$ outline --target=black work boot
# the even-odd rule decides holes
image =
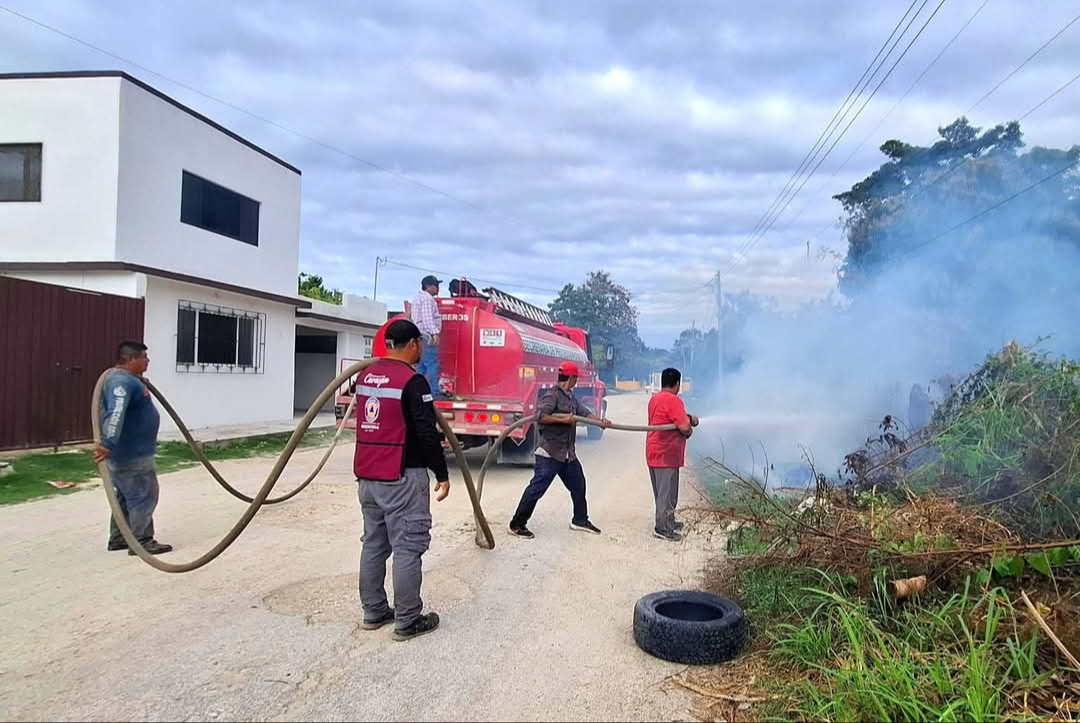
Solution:
[[[422,615],[412,624],[405,628],[395,630],[393,637],[395,641],[407,641],[421,636],[431,632],[437,629],[440,623],[440,619],[437,613],[432,612],[427,614]]]

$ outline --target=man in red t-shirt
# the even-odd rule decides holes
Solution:
[[[678,369],[668,368],[661,373],[661,391],[651,397],[648,407],[648,425],[676,424],[677,429],[668,431],[649,431],[646,438],[646,457],[649,468],[656,508],[654,534],[657,538],[675,542],[681,541],[682,524],[676,522],[674,513],[678,503],[680,469],[685,463],[685,452],[686,442],[699,422],[697,417],[687,414],[684,403],[678,396],[681,386],[681,374]]]

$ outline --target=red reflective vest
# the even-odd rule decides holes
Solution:
[[[357,478],[381,481],[397,481],[404,476],[404,456],[407,430],[402,401],[403,391],[406,385],[417,373],[410,365],[401,361],[382,359],[363,371],[358,378],[355,392],[357,399],[355,408],[357,437],[354,456],[354,473]]]

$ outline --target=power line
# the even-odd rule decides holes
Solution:
[[[902,210],[910,202],[919,197],[976,158],[976,155],[966,155],[960,161],[923,186],[911,195],[909,200],[899,205],[894,211]],[[1071,79],[1018,118],[1018,122],[1024,120],[1052,99],[1065,90],[1080,78],[1080,73]]]
[[[904,250],[910,252],[923,247],[947,235],[989,213],[1072,169],[1080,164],[1080,158],[1047,176],[985,209],[928,239],[923,242],[910,247]]]
[[[1033,53],[1027,59],[1011,72],[967,110],[964,115],[968,114],[973,110],[980,105],[992,94],[1014,76],[1033,59],[1039,55],[1047,47],[1051,44],[1061,35],[1080,19],[1080,15],[1077,15]]]
[[[984,0],[980,5],[915,79],[893,105],[878,121],[875,125],[859,142],[848,155],[829,175],[829,179],[835,178],[875,134],[887,120],[944,55],[955,43],[960,36],[974,21],[988,4],[991,0]],[[802,205],[793,219],[789,223],[790,227],[806,210],[811,203],[807,200]],[[821,234],[831,223],[829,223],[817,233]]]
[[[943,6],[947,0],[940,0],[939,3],[883,77],[842,131],[833,141],[829,148],[820,158],[815,166],[769,222],[767,226],[758,233],[731,262],[725,272],[725,276],[737,264],[743,254],[747,251],[768,232],[794,199],[798,195],[820,167],[824,161],[851,127],[917,41]],[[904,35],[912,23],[910,22],[904,31]],[[912,18],[912,22],[916,19],[917,15]]]
[[[1014,77],[1022,69],[1037,57],[1069,28],[1080,19],[1080,14],[1067,23],[993,87],[965,112],[965,115],[982,103]],[[914,192],[909,199],[903,202],[893,209],[894,213],[900,211],[911,201],[920,196],[932,187],[936,185],[968,163],[972,160],[973,156],[966,156],[958,163],[952,166],[937,177]],[[1031,115],[1078,80],[1080,73],[1040,101],[1017,119],[1022,121]],[[824,233],[832,223],[830,222],[818,230],[817,235]],[[985,1],[974,14],[977,15],[987,3]],[[971,23],[975,16],[973,15],[964,27]],[[933,138],[930,143],[934,142]]]
[[[494,214],[519,224],[524,222],[499,210],[469,201],[449,192],[365,158],[349,151],[304,133],[260,114],[222,99],[184,82],[175,79],[140,63],[131,60],[32,17],[0,4],[0,10],[133,67],[155,76],[223,106],[232,109],[273,127],[291,134],[304,140],[368,166],[373,169],[432,193],[436,194],[484,213]]]
[[[750,232],[751,237],[762,226],[765,220],[777,205],[805,168],[812,160],[813,156],[826,137],[831,131],[838,118],[857,91],[861,94],[864,79],[877,62],[883,52],[919,0],[912,0],[911,4],[865,69],[845,99],[838,108],[811,148],[804,157],[795,171],[788,180]]]

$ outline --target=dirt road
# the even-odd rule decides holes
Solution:
[[[687,697],[659,684],[680,668],[651,658],[637,650],[631,636],[632,603],[647,591],[697,584],[705,552],[698,536],[676,546],[651,537],[652,504],[641,434],[609,432],[602,441],[578,444],[588,478],[591,517],[605,532],[598,538],[569,530],[570,497],[557,482],[542,501],[531,525],[537,540],[511,538],[504,529],[531,471],[504,467],[489,477],[483,503],[498,537],[493,553],[475,547],[465,488],[457,474],[451,498],[436,507],[432,549],[425,558],[425,602],[443,616],[443,629],[417,641],[394,643],[389,630],[361,632],[355,573],[361,525],[351,466],[351,444],[338,451],[319,480],[294,501],[262,511],[239,541],[212,565],[189,575],[165,575],[122,553],[105,553],[106,505],[100,489],[0,509],[0,712],[7,719],[64,719],[639,720],[685,720]],[[170,560],[190,559],[209,547],[243,509],[198,469],[164,476],[157,525],[160,539],[178,547]],[[251,492],[270,466],[266,459],[223,463],[225,475]],[[618,396],[611,400],[612,419],[643,423],[645,396]],[[320,454],[308,449],[296,457],[289,480],[301,479]]]

